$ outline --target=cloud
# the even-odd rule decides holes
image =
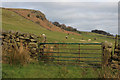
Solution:
[[[3,2],[118,2],[120,0],[0,0]]]
[[[118,30],[118,4],[114,2],[73,2],[75,3],[67,2],[31,2],[21,2],[17,3],[9,2],[5,2],[4,4],[3,2],[3,7],[21,8],[34,9],[39,10],[45,14],[48,20],[49,19],[51,21],[58,21],[58,22],[66,24],[78,29],[79,30],[85,31],[89,31],[93,29],[100,29],[105,30],[111,33],[116,34],[117,34]]]

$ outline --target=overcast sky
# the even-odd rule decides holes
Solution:
[[[118,32],[118,3],[114,2],[6,2],[2,3],[3,8],[4,7],[15,8],[21,8],[34,9],[39,10],[45,14],[47,19],[52,22],[57,21],[61,23],[68,25],[66,26],[71,26],[78,29],[78,30],[83,31],[90,31],[94,29],[99,29],[104,30],[113,34],[117,34]]]

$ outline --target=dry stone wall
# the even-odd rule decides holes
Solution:
[[[38,46],[38,45],[42,40],[43,38],[40,36],[38,36],[33,34],[23,33],[17,32],[13,32],[9,31],[11,32],[2,32],[2,37],[1,35],[2,43],[2,47],[6,50],[10,48],[13,44],[15,41],[18,47],[20,47],[20,45],[21,41],[23,44],[23,46],[27,46],[28,47],[31,54],[30,55],[31,57],[36,58],[37,54],[40,52]]]
[[[112,57],[112,62],[111,66],[116,69],[116,68],[120,69],[120,44],[118,44],[114,50],[114,55]]]

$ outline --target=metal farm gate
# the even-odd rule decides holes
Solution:
[[[86,67],[101,67],[102,57],[102,48],[101,43],[40,43],[39,46],[40,51],[39,56],[39,60],[44,61],[42,62],[47,62],[51,64],[54,63],[54,64],[65,65],[73,66]]]

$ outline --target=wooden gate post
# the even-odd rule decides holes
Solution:
[[[103,55],[102,53],[102,67],[104,67],[108,65],[109,65],[110,61],[111,61],[112,53],[112,43],[108,43],[106,40],[103,44],[102,42]]]
[[[116,49],[118,45],[117,46],[118,42],[118,35],[116,35],[115,40],[115,48],[113,49]]]

